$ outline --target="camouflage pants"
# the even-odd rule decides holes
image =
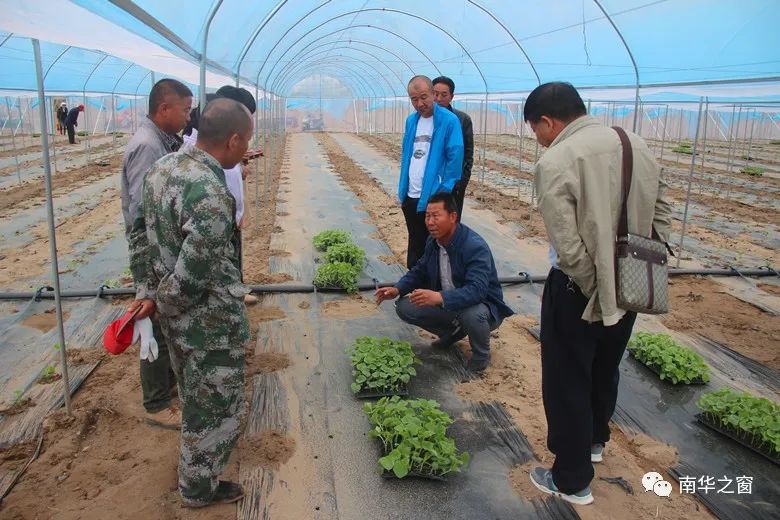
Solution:
[[[244,375],[245,357],[243,348],[227,350],[198,350],[182,347],[180,351],[182,358],[181,367],[183,376],[180,383],[182,407],[182,419],[179,469],[179,490],[183,499],[190,503],[206,503],[212,499],[218,484],[218,477],[223,471],[240,434],[240,426],[245,412],[244,389]]]

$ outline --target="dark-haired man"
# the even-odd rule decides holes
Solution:
[[[439,336],[432,347],[445,349],[467,336],[470,342],[472,355],[466,368],[475,375],[487,369],[490,359],[490,333],[500,325],[503,319],[514,313],[505,303],[491,251],[484,239],[465,225],[458,223],[456,204],[452,194],[438,193],[428,199],[425,216],[425,223],[430,234],[423,255],[413,268],[392,287],[378,289],[375,294],[377,303],[400,296],[396,303],[396,312],[401,319]]]
[[[179,149],[182,140],[176,134],[182,130],[189,120],[193,94],[187,86],[175,79],[162,79],[154,85],[149,95],[149,113],[140,123],[138,129],[129,142],[125,150],[121,180],[121,196],[126,238],[128,239],[138,207],[141,202],[144,179],[151,166],[160,158]],[[178,372],[178,367],[172,367],[167,344],[156,320],[153,320],[155,338],[158,344],[158,357],[152,361],[140,359],[140,374],[143,402],[146,413],[145,422],[167,428],[178,428],[181,422],[181,411],[171,406],[171,390],[176,386],[174,372]]]
[[[551,244],[552,267],[545,286],[541,314],[541,349],[543,400],[548,426],[548,447],[556,456],[552,469],[536,468],[531,472],[531,480],[538,489],[577,504],[587,504],[594,501],[589,486],[594,474],[592,463],[602,462],[605,444],[610,438],[609,421],[614,411],[618,392],[619,366],[637,315],[619,308],[616,301],[614,252],[622,197],[622,150],[618,133],[588,115],[583,101],[573,86],[567,83],[554,82],[541,85],[530,93],[524,107],[524,118],[530,125],[540,144],[549,148],[536,164],[535,175],[539,206]],[[671,226],[671,208],[665,196],[666,185],[660,177],[660,170],[642,138],[628,131],[633,157],[633,172],[627,206],[629,232],[648,237],[654,229],[663,241],[668,239]]]
[[[434,97],[437,104],[442,107],[446,108],[456,115],[460,122],[463,138],[464,149],[463,162],[463,170],[461,178],[455,185],[452,192],[456,199],[457,204],[458,218],[460,220],[462,216],[465,193],[471,175],[473,163],[474,146],[473,125],[470,116],[464,112],[456,109],[451,105],[455,90],[455,86],[454,82],[451,78],[444,76],[440,76],[432,80]]]
[[[408,116],[406,121],[402,145],[398,194],[408,231],[407,268],[411,269],[423,253],[428,235],[425,223],[425,212],[429,197],[438,192],[450,193],[462,174],[463,150],[463,140],[459,122],[456,116],[448,110],[440,108],[434,100],[433,85],[429,77],[417,75],[411,79],[407,89],[410,100],[416,112]]]
[[[147,174],[143,190],[143,203],[135,221],[130,240],[131,266],[138,287],[136,305],[142,307],[141,316],[157,311],[175,364],[181,366],[180,397],[182,404],[181,449],[179,465],[179,490],[185,507],[200,507],[240,500],[244,493],[238,483],[218,480],[238,439],[244,412],[244,345],[250,337],[243,297],[248,293],[234,260],[235,203],[227,188],[224,171],[240,162],[247,150],[252,131],[252,120],[248,110],[241,103],[221,97],[209,103],[201,115],[196,145],[169,155],[156,162]]]

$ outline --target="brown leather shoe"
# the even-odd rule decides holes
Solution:
[[[182,416],[181,410],[174,407],[170,407],[154,413],[147,412],[145,415],[145,422],[151,425],[173,430],[180,430],[181,426]]]

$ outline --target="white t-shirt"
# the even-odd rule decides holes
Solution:
[[[241,168],[241,162],[234,167],[229,169],[224,169],[227,188],[236,201],[236,223],[238,226],[244,211],[244,203],[243,182]],[[197,139],[198,130],[193,128],[191,135],[183,135],[184,145],[195,146]]]
[[[420,117],[416,128],[416,132],[413,147],[413,151],[409,167],[409,183],[407,196],[411,198],[419,198],[421,195],[425,170],[427,163],[433,130],[433,116],[426,118]]]

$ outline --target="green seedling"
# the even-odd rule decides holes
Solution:
[[[39,376],[38,382],[43,384],[52,382],[52,381],[56,380],[58,375],[54,366],[49,364],[41,373],[40,378]]]
[[[353,393],[358,393],[362,391],[369,391],[387,393],[398,391],[406,385],[416,373],[414,365],[420,363],[419,359],[415,356],[409,343],[404,341],[394,341],[387,338],[361,337],[346,351],[350,356],[353,369],[352,373],[354,380],[351,386]]]
[[[678,344],[669,336],[665,334],[652,334],[638,331],[630,340],[627,349],[638,360],[652,369],[658,372],[660,379],[670,381],[674,384],[689,384],[695,382],[709,382],[709,368],[700,355],[688,348]]]
[[[347,232],[342,230],[327,230],[318,234],[313,237],[313,244],[318,251],[326,251],[331,246],[338,243],[352,243],[351,235]]]
[[[362,270],[366,262],[366,259],[364,250],[358,246],[352,243],[337,243],[329,246],[324,256],[327,263],[344,262],[350,264]]]
[[[361,269],[351,264],[343,262],[336,262],[324,264],[318,267],[313,281],[314,285],[320,288],[332,288],[332,287],[345,289],[349,293],[356,293],[358,290],[357,282]]]
[[[746,166],[739,170],[743,173],[753,177],[762,177],[765,171],[765,169],[761,167],[757,166]]]
[[[780,405],[765,398],[753,396],[747,393],[739,393],[727,388],[704,394],[697,403],[707,420],[725,429],[734,431],[752,446],[766,451],[774,457],[780,457]]]
[[[447,413],[441,410],[437,401],[423,399],[403,400],[396,396],[380,398],[375,404],[368,403],[363,407],[372,427],[368,435],[382,442],[385,455],[378,460],[380,466],[387,471],[392,471],[397,478],[403,478],[411,473],[441,477],[450,473],[459,471],[469,460],[468,453],[458,451],[452,438],[447,436],[446,429],[453,421]]]

